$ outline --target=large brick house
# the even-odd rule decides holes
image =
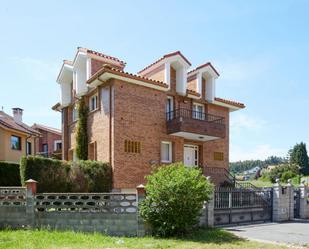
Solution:
[[[90,110],[88,119],[89,159],[108,161],[113,167],[113,190],[127,190],[132,189],[145,181],[144,177],[151,172],[152,165],[182,161],[189,166],[200,166],[206,174],[215,168],[228,169],[229,159],[229,113],[244,108],[242,103],[231,101],[216,97],[216,80],[220,75],[210,62],[189,70],[191,64],[187,58],[179,51],[165,55],[136,74],[128,73],[124,71],[126,63],[116,58],[84,48],[79,48],[73,61],[64,61],[57,79],[61,89],[61,102],[52,108],[62,112],[62,149],[63,159],[70,160],[75,160],[75,133],[77,116],[76,105],[81,97],[85,98]]]

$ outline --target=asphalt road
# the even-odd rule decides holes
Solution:
[[[237,226],[225,228],[225,230],[229,231],[235,234],[240,237],[255,240],[267,241],[271,242],[289,244],[293,245],[306,246],[309,248],[309,220],[298,220],[294,221],[281,223],[268,223],[249,225]]]

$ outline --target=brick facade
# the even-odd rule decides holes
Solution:
[[[60,130],[59,132],[53,131],[49,129],[44,129],[46,128],[36,125],[34,125],[33,128],[39,132],[40,132],[41,136],[36,139],[35,148],[36,153],[38,153],[40,154],[44,152],[43,145],[46,144],[48,149],[47,154],[47,156],[50,156],[55,153],[57,154],[62,153],[61,149],[59,150],[58,151],[55,147],[55,142],[58,141],[62,141],[62,136]]]
[[[97,109],[90,111],[88,119],[89,159],[111,162],[113,170],[113,190],[123,190],[134,189],[137,185],[146,183],[145,176],[151,172],[153,165],[161,164],[161,141],[172,143],[172,162],[179,162],[184,161],[184,145],[198,146],[198,166],[207,172],[207,167],[220,167],[228,169],[229,161],[229,107],[215,104],[205,100],[205,95],[207,80],[202,79],[202,93],[199,99],[179,95],[176,91],[176,71],[171,65],[170,70],[170,87],[168,91],[164,91],[137,84],[132,84],[124,79],[112,78],[102,82],[84,97],[87,104],[92,95],[97,94]],[[219,116],[224,118],[225,132],[223,137],[209,138],[214,140],[202,141],[182,136],[169,135],[167,131],[166,110],[167,97],[173,98],[173,110],[181,108],[192,111],[194,102],[202,105],[205,113]],[[72,97],[72,104],[62,110],[63,148],[63,159],[74,160],[76,121],[72,121],[72,114],[76,98]],[[165,69],[162,65],[155,68],[143,76],[158,81],[164,81]],[[103,67],[103,62],[92,60],[91,65],[91,74],[94,74]],[[196,91],[196,77],[190,77],[186,88]],[[134,153],[126,149],[129,143],[139,146]],[[215,152],[223,156],[219,159],[214,157]],[[217,178],[214,182],[219,183],[224,180]]]

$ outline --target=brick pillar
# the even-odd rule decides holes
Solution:
[[[282,187],[279,181],[279,179],[276,179],[276,182],[273,187],[273,209],[272,218],[274,222],[278,222],[290,220],[294,218],[293,209],[294,211],[294,206],[292,206],[292,202],[294,204],[293,187],[290,183],[286,187]],[[292,208],[293,210],[290,209]]]
[[[37,189],[37,181],[33,180],[34,179],[30,179],[26,181],[25,180],[26,190],[26,210],[27,224],[31,227],[35,227],[35,216],[34,203],[34,199]]]
[[[300,211],[299,209],[300,214],[300,218],[303,219],[308,219],[309,217],[309,187],[307,186],[305,186],[305,181],[302,181],[301,185],[300,186]]]
[[[145,189],[143,184],[140,184],[140,185],[136,187],[137,205],[138,205],[137,212],[137,235],[138,237],[142,237],[146,235],[146,229],[144,221],[140,214],[139,209],[141,202],[145,199],[146,195]]]

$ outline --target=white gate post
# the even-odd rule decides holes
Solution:
[[[300,186],[300,208],[299,212],[301,220],[302,219],[308,219],[309,217],[309,190],[308,186],[305,186],[305,181],[302,181],[301,185]]]

